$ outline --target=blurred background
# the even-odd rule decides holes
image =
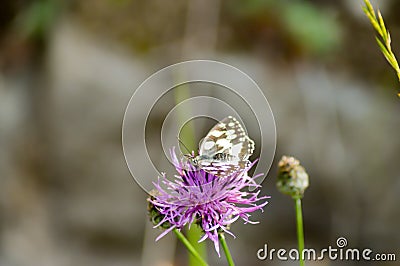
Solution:
[[[259,261],[255,253],[266,244],[272,248],[296,248],[294,205],[289,197],[279,194],[275,186],[277,161],[285,154],[297,156],[307,170],[312,182],[303,200],[306,246],[321,249],[334,244],[338,236],[346,237],[351,247],[370,248],[377,252],[396,253],[399,258],[400,236],[398,232],[400,189],[399,156],[400,100],[396,95],[399,85],[393,72],[380,53],[374,39],[374,32],[361,10],[362,0],[301,0],[283,1],[261,0],[177,0],[170,2],[159,0],[104,0],[68,1],[42,0],[36,1],[2,0],[0,13],[0,266],[86,265],[187,265],[187,255],[183,246],[170,235],[154,244],[154,239],[160,232],[152,227],[146,216],[146,195],[131,177],[124,160],[121,144],[121,129],[124,112],[130,97],[141,82],[156,71],[171,64],[190,59],[213,59],[233,65],[250,75],[259,85],[268,99],[275,116],[278,140],[275,160],[263,186],[262,193],[273,196],[263,213],[256,213],[252,218],[261,222],[257,225],[234,224],[232,230],[239,238],[227,240],[238,265],[298,265],[292,262]],[[392,35],[394,52],[400,52],[400,2],[394,0],[370,1],[380,8]],[[308,265],[364,265],[364,262],[326,261],[308,262]],[[208,243],[210,265],[225,265],[225,259],[217,257],[212,246]],[[373,265],[399,265],[398,262],[387,262]],[[209,129],[206,125],[198,138]],[[164,112],[157,117],[162,121]]]

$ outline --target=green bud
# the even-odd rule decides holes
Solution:
[[[149,201],[155,199],[155,197],[151,195],[150,196],[147,200],[148,202],[148,215],[150,219],[151,222],[155,225],[157,225],[163,220],[164,216],[164,215],[160,213],[156,207]],[[160,228],[165,229],[167,229],[171,227],[171,224],[167,221],[160,225]],[[154,195],[155,192],[153,191],[150,193]]]
[[[279,190],[283,193],[288,195],[295,199],[297,198],[301,198],[304,196],[304,192],[309,185],[309,179],[308,175],[305,170],[305,168],[301,166],[299,160],[293,157],[283,156],[278,165],[278,177],[277,186]]]

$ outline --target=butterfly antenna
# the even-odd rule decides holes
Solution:
[[[182,145],[188,152],[188,154],[191,154],[191,152],[188,148],[179,137],[178,135],[177,138],[178,140]]]

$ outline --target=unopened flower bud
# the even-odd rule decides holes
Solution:
[[[309,179],[308,175],[305,170],[305,168],[301,166],[299,160],[293,157],[283,156],[278,165],[278,177],[277,186],[280,191],[285,194],[289,195],[293,198],[303,198],[305,189],[309,186]]]
[[[155,225],[159,225],[162,220],[163,220],[165,216],[159,212],[159,211],[154,205],[152,202],[154,199],[155,201],[155,197],[151,195],[147,200],[148,202],[148,215],[150,219],[151,222]],[[167,229],[171,227],[171,225],[167,220],[160,225],[160,228]],[[156,192],[152,191],[151,194],[153,194]]]

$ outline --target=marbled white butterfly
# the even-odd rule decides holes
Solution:
[[[215,125],[208,133],[201,142],[199,146],[199,155],[193,158],[192,160],[194,164],[205,171],[218,176],[228,176],[234,172],[243,169],[249,165],[249,158],[253,153],[255,146],[254,141],[250,139],[237,119],[231,116],[228,116]]]

